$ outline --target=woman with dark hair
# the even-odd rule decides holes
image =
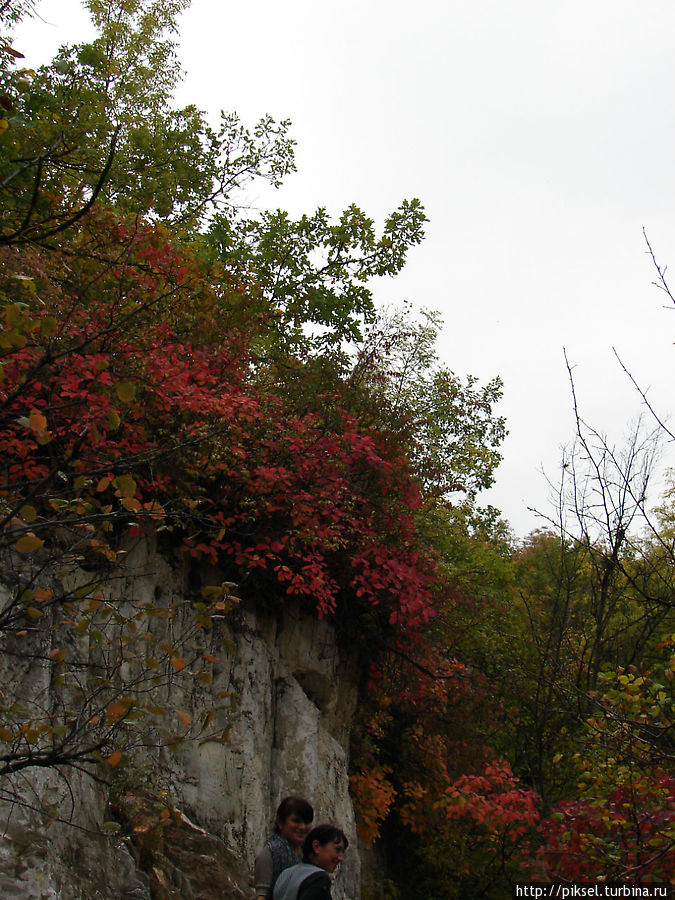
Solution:
[[[303,843],[303,863],[285,870],[277,878],[273,891],[273,900],[331,900],[331,884],[329,875],[333,873],[342,861],[349,842],[342,830],[332,825],[324,824],[316,827],[310,831]]]
[[[276,812],[274,831],[256,858],[254,872],[255,896],[256,900],[267,900],[272,897],[272,891],[276,880],[281,872],[287,868],[301,863],[302,844],[310,829],[314,814],[312,806],[304,798],[293,795],[283,799]]]

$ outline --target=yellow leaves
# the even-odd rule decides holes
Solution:
[[[116,477],[112,482],[119,495],[124,498],[132,498],[136,495],[137,486],[133,477],[128,474],[124,474]]]
[[[161,519],[166,516],[166,512],[158,501],[149,501],[151,502],[144,503],[142,509],[148,514],[151,519]]]
[[[22,554],[28,554],[41,548],[45,543],[33,533],[29,532],[17,540],[14,546],[17,551]]]
[[[110,487],[115,488],[115,496],[119,498],[122,506],[128,511],[134,513],[145,513],[152,519],[161,519],[165,517],[165,511],[159,502],[154,500],[143,503],[136,497],[138,486],[133,476],[127,473],[116,477],[104,476],[98,482],[95,489],[98,494],[103,493]],[[102,507],[103,512],[109,512],[113,507]]]
[[[0,348],[3,349],[19,348],[20,349],[26,346],[27,340],[25,335],[10,331],[0,331]]]
[[[211,604],[209,610],[210,614],[226,612],[231,609],[232,605],[241,602],[239,598],[230,593],[235,584],[232,582],[224,582],[219,585],[207,585],[202,588],[201,594],[205,601]],[[206,606],[195,604],[198,609],[206,610]]]
[[[87,618],[81,618],[74,627],[74,632],[79,636],[84,636],[89,628],[91,624],[90,620]]]
[[[58,322],[53,316],[45,316],[40,319],[40,333],[46,337],[50,337],[55,332]]]
[[[109,723],[117,721],[128,713],[134,701],[132,697],[124,697],[112,703],[105,711],[105,718]]]
[[[202,733],[211,727],[215,719],[216,715],[216,711],[212,709],[207,713],[203,716],[203,720],[201,729]]]
[[[20,513],[21,518],[27,523],[30,524],[34,522],[37,518],[37,512],[33,506],[27,505],[21,508]]]
[[[209,600],[217,598],[221,598],[229,593],[229,587],[225,584],[220,585],[207,585],[201,588],[201,594],[205,599]]]
[[[37,409],[33,408],[30,413],[29,418],[29,428],[36,433],[44,433],[47,428],[47,418],[41,413]]]
[[[27,335],[39,327],[39,320],[34,319],[29,315],[25,303],[14,303],[5,307],[2,313],[6,326],[5,330],[0,331],[0,347],[4,349],[16,348],[20,349],[26,346],[28,342]],[[26,287],[31,291],[35,290],[33,279],[22,275],[15,275],[14,278],[22,285]]]
[[[36,408],[32,408],[28,416],[23,416],[18,419],[19,423],[32,431],[38,444],[44,445],[50,442],[52,438],[47,426],[47,418]],[[3,332],[0,336],[0,347],[7,347],[7,341],[1,338],[6,339],[12,332]],[[17,345],[17,340],[12,340],[11,343]],[[25,344],[25,338],[23,343]]]
[[[4,316],[8,324],[13,327],[19,325],[28,324],[30,330],[34,330],[36,326],[35,321],[28,314],[25,304],[21,303],[15,303],[7,307],[7,314]],[[33,277],[18,273],[11,275],[14,280],[34,294],[36,287],[35,282]]]
[[[106,543],[95,538],[89,539],[89,545],[93,551],[103,557],[109,562],[114,563],[117,559],[117,553]]]
[[[137,484],[133,477],[129,474],[118,476],[112,480],[112,485],[116,488],[115,495],[120,498],[121,505],[130,512],[139,512],[143,508],[141,503],[135,496],[137,489]],[[97,490],[101,491],[106,489],[111,480],[103,478],[99,483]]]
[[[85,475],[79,475],[74,479],[73,483],[73,487],[76,492],[79,492],[86,488],[89,484],[89,478]]]
[[[395,790],[389,780],[390,770],[385,767],[365,770],[350,777],[350,789],[355,800],[358,814],[357,829],[360,837],[368,846],[379,836],[379,826],[386,816],[395,795]]]
[[[119,400],[126,403],[130,403],[134,401],[136,396],[136,385],[132,382],[118,382],[115,386],[115,390]]]

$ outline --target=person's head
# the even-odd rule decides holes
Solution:
[[[322,868],[330,874],[334,872],[337,867],[343,860],[345,851],[349,843],[347,837],[341,829],[329,824],[321,824],[311,830],[304,840],[303,845],[303,859],[307,862]]]
[[[299,848],[302,844],[310,828],[314,813],[311,805],[305,799],[298,796],[292,795],[283,799],[278,807],[275,820],[275,831],[283,837],[294,847]]]

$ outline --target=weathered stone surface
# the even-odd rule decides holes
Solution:
[[[163,831],[162,850],[153,855],[150,878],[153,900],[247,900],[250,896],[248,872],[242,863],[222,842],[182,817],[181,825],[172,825]]]
[[[228,689],[236,691],[238,702],[228,745],[208,741],[184,746],[173,774],[189,815],[221,838],[251,865],[273,823],[274,812],[281,797],[293,792],[307,797],[315,807],[315,820],[339,823],[356,847],[354,815],[348,792],[348,733],[356,699],[351,669],[339,657],[331,625],[299,613],[295,604],[287,604],[277,619],[254,607],[240,610],[228,636],[234,645],[214,683],[214,690]],[[337,877],[333,893],[336,899],[358,896],[359,865],[357,853],[353,849]]]
[[[59,802],[72,790],[73,826],[54,824],[47,828],[40,815],[21,807],[0,807],[0,897],[21,900],[148,900],[153,898],[241,898],[255,856],[271,829],[278,800],[292,792],[305,796],[315,805],[315,822],[332,821],[344,828],[353,845],[332,890],[335,900],[358,897],[359,863],[353,811],[348,792],[349,725],[357,696],[352,663],[339,654],[332,626],[301,611],[296,603],[285,603],[274,612],[263,602],[235,608],[234,614],[211,631],[198,633],[194,649],[216,656],[212,686],[197,689],[190,680],[177,678],[171,688],[170,703],[196,719],[221,691],[229,691],[235,707],[218,712],[215,731],[231,726],[229,741],[223,744],[209,735],[184,745],[176,755],[150,749],[136,759],[140,779],[145,771],[157,779],[193,825],[179,830],[164,847],[148,877],[138,871],[128,848],[99,833],[106,814],[106,791],[83,777],[31,771],[17,788],[28,803],[56,791]],[[156,554],[150,543],[140,542],[130,549],[124,578],[117,580],[115,590],[128,601],[158,600],[169,603],[185,595],[185,574]],[[5,692],[42,691],[48,700],[51,687],[45,665],[18,669],[5,663],[0,665]],[[205,570],[197,574],[203,583],[218,582],[218,574]]]
[[[31,777],[30,792],[43,801],[59,801],[58,790],[75,801],[69,823],[54,822],[19,804],[1,804],[0,809],[3,825],[0,835],[0,896],[5,900],[127,900],[150,900],[149,884],[145,875],[137,870],[134,859],[125,846],[100,833],[106,798],[104,792],[90,780],[71,772],[67,773],[68,782],[55,780],[45,771]]]

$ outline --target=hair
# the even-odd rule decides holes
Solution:
[[[290,795],[282,800],[277,810],[275,820],[274,830],[278,833],[279,828],[276,820],[285,821],[290,816],[296,814],[300,816],[304,822],[308,824],[313,821],[314,813],[313,808],[309,802],[303,798],[296,795]]]
[[[306,837],[303,843],[303,858],[307,861],[313,855],[313,843],[317,840],[321,846],[333,842],[337,843],[341,842],[346,850],[349,844],[348,838],[340,828],[329,824],[320,824],[312,829]]]

